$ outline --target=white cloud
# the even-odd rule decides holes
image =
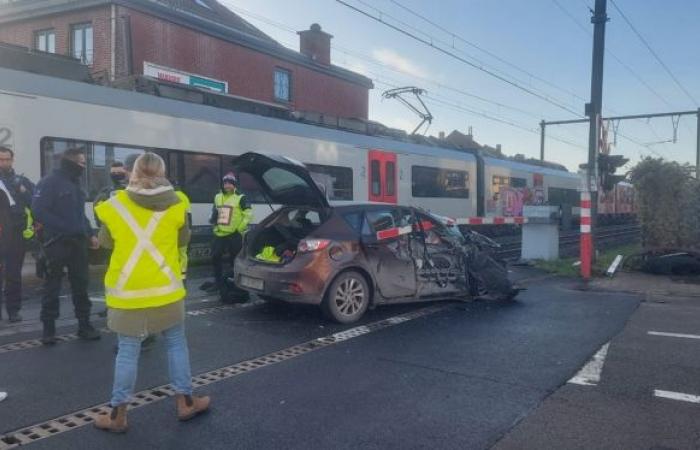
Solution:
[[[413,76],[425,78],[428,76],[427,71],[410,60],[402,56],[393,50],[384,48],[372,50],[372,56],[379,61],[395,69],[406,73]]]

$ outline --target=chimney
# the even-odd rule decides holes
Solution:
[[[297,33],[300,37],[300,53],[307,56],[317,63],[325,65],[331,65],[330,54],[330,41],[333,36],[323,31],[322,30],[320,25],[316,23],[311,25],[309,30],[300,31]]]

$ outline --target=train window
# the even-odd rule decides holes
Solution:
[[[184,182],[181,187],[193,203],[208,203],[212,202],[215,195],[221,188],[220,182],[221,178],[221,159],[219,155],[192,153],[182,153],[182,168],[178,168],[181,172],[183,177],[180,179]]]
[[[59,167],[59,160],[62,153],[68,148],[79,147],[85,149],[87,160],[87,167],[85,175],[82,179],[82,185],[87,197],[90,202],[103,188],[111,184],[109,173],[111,165],[114,161],[124,162],[128,156],[135,153],[139,154],[144,152],[144,148],[122,146],[84,141],[64,139],[45,138],[41,140],[42,174],[45,175],[54,169]]]
[[[510,186],[516,188],[524,188],[528,185],[526,179],[520,178],[511,177],[510,180]]]
[[[503,186],[518,188],[523,188],[527,186],[526,179],[504,176],[493,175],[492,180],[492,191],[494,194],[500,192],[500,188]]]
[[[381,196],[381,183],[380,164],[380,160],[371,160],[370,170],[371,188],[371,196]]]
[[[578,191],[574,189],[568,189],[562,188],[550,187],[548,190],[548,204],[553,205],[562,205],[577,206],[580,201],[580,196]]]
[[[386,182],[385,191],[386,195],[391,196],[395,195],[395,163],[392,161],[387,161],[385,168],[385,184]]]
[[[412,193],[413,197],[435,198],[469,198],[469,173],[465,171],[423,166],[412,166]]]
[[[353,200],[353,172],[351,168],[345,167],[332,166],[313,164],[306,164],[312,178],[316,183],[323,187],[329,200]]]

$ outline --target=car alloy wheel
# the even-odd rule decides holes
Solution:
[[[327,293],[323,306],[324,312],[332,319],[341,323],[352,323],[359,319],[365,312],[369,304],[369,288],[365,279],[360,273],[353,271],[341,273],[331,285]]]

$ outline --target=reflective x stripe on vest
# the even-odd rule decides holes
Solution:
[[[152,243],[151,238],[166,211],[154,212],[145,229],[139,225],[132,215],[116,197],[109,200],[120,216],[128,225],[137,238],[137,242],[122,270],[115,286],[106,288],[107,294],[124,299],[129,299],[167,295],[183,288],[182,283],[167,264],[163,255]],[[135,290],[125,290],[124,288],[127,282],[132,275],[139,260],[145,251],[153,259],[170,281],[168,285],[160,287]]]

